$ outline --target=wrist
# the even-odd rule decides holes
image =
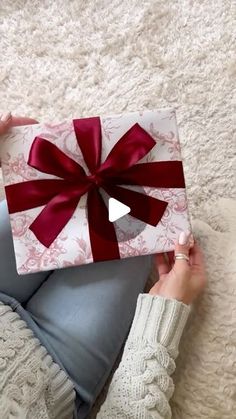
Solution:
[[[191,300],[190,296],[185,293],[169,291],[163,291],[163,292],[160,290],[156,291],[154,286],[149,292],[150,295],[158,297],[158,296],[161,297],[168,299],[177,301],[186,305],[190,305],[192,302],[192,298]]]
[[[166,347],[177,355],[178,344],[190,312],[190,307],[180,302],[157,295],[157,296],[145,294],[140,294],[138,299],[136,311],[134,319],[129,336],[129,340],[142,341],[147,341],[153,344],[153,345],[160,344]]]

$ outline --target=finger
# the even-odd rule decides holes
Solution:
[[[194,246],[193,247],[190,251],[191,264],[195,266],[204,266],[204,259],[202,251],[199,245],[195,242]]]
[[[36,124],[39,122],[34,119],[28,117],[14,116],[13,115],[11,122],[11,126],[18,126],[29,125]]]
[[[170,271],[170,267],[168,262],[166,258],[164,253],[154,254],[154,259],[155,265],[159,275],[160,276],[169,272]]]
[[[189,239],[189,245],[190,249],[193,248],[195,242],[193,234],[190,234]]]
[[[1,115],[0,118],[0,135],[1,135],[7,132],[8,129],[11,125],[12,116],[10,112],[8,112],[6,113]]]

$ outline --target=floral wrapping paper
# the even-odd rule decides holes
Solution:
[[[81,199],[72,217],[48,249],[38,241],[33,232],[28,228],[44,207],[35,208],[10,215],[17,270],[18,274],[24,274],[41,271],[46,271],[89,263],[93,262],[86,212],[86,194]],[[67,155],[77,162],[88,172],[76,139],[72,121],[53,124],[41,124],[12,128],[2,141],[1,148],[3,177],[5,186],[31,180],[57,178],[54,176],[42,173],[27,164],[30,148],[35,137],[39,136],[53,143]],[[100,117],[102,128],[102,161],[104,161],[111,149],[127,130],[137,123],[150,134],[156,143],[152,150],[137,163],[161,161],[181,160],[181,156],[175,112],[172,108],[152,111],[145,111],[106,117]],[[122,241],[123,232],[118,226],[116,230],[121,258],[164,252],[173,250],[175,242],[181,230],[190,232],[190,225],[187,207],[186,189],[182,188],[163,188],[143,187],[144,192],[153,197],[166,201],[168,205],[161,220],[156,227],[147,224],[144,230],[134,238]],[[127,214],[129,224],[134,229],[136,220]],[[137,190],[135,186],[126,186],[130,189]]]

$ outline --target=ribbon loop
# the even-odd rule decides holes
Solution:
[[[100,165],[99,172],[103,173],[107,176],[114,174],[119,173],[131,167],[135,164],[142,158],[154,147],[156,143],[152,137],[137,123],[126,132],[114,146],[104,162]]]
[[[49,141],[39,137],[36,137],[33,143],[29,154],[28,165],[44,173],[54,175],[67,180],[74,180],[75,178],[84,179],[86,176],[84,169],[77,163],[69,157],[63,153],[60,149]]]

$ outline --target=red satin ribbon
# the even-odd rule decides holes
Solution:
[[[66,155],[52,143],[40,137],[35,138],[29,154],[28,164],[41,172],[59,177],[61,179],[47,179],[24,182],[6,186],[6,194],[8,203],[9,213],[14,213],[45,205],[42,211],[36,218],[29,228],[44,246],[49,247],[56,238],[72,216],[82,196],[87,193],[87,212],[90,238],[94,261],[120,258],[114,225],[109,221],[107,208],[98,189],[103,188],[109,195],[121,201],[131,208],[131,215],[147,223],[155,226],[160,220],[168,204],[165,202],[146,195],[117,186],[119,184],[172,188],[181,188],[185,187],[182,163],[178,161],[170,161],[136,164],[141,159],[151,150],[156,143],[152,137],[137,124],[131,127],[114,146],[105,161],[101,164],[101,153],[102,139],[100,117],[73,120],[75,135],[90,174],[88,176],[82,167]],[[94,228],[95,220],[99,223],[99,229],[106,232],[106,238],[96,232]],[[144,209],[146,202],[151,207],[148,215]]]

